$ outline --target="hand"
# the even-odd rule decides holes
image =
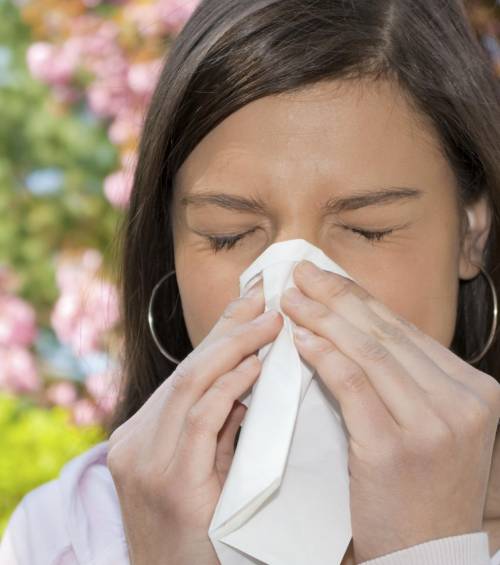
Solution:
[[[247,408],[236,399],[251,387],[260,373],[260,362],[254,352],[275,339],[281,329],[283,319],[279,313],[257,317],[264,309],[264,297],[260,280],[253,295],[232,301],[209,334],[177,367],[132,417],[110,435],[107,463],[115,484],[120,503],[131,563],[135,565],[210,565],[220,563],[208,535],[208,529],[234,454],[235,436]]]
[[[354,554],[357,563],[434,539],[482,530],[482,522],[494,442],[500,413],[500,386],[494,378],[476,369],[405,319],[395,314],[350,279],[317,268],[309,262],[313,269],[297,267],[294,272],[298,302],[291,301],[293,293],[288,290],[282,296],[282,311],[310,334],[306,339],[296,336],[295,343],[300,354],[315,370],[339,403],[348,432],[351,514]]]

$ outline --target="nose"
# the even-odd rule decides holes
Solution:
[[[278,232],[272,242],[275,243],[295,239],[303,239],[316,246],[317,247],[322,248],[322,244],[320,234],[320,227],[319,223],[313,224],[305,224],[304,222],[300,223],[297,222],[291,225],[283,225]]]

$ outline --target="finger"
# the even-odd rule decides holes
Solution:
[[[389,337],[388,344],[403,350],[407,357],[414,359],[409,366],[410,371],[421,387],[430,392],[441,395],[449,393],[450,379],[476,394],[486,402],[491,401],[492,396],[496,396],[498,384],[494,378],[476,369],[445,346],[421,330],[408,320],[391,310],[355,282],[343,276],[318,269],[312,263],[314,275],[309,273],[309,263],[305,270],[300,263],[295,272],[297,284],[308,296],[324,303],[354,323],[364,331],[371,331],[372,327],[376,332]]]
[[[192,405],[198,400],[220,375],[231,370],[246,357],[256,352],[275,338],[282,327],[283,319],[280,313],[275,310],[268,310],[253,320],[236,326],[201,350],[197,349],[190,353],[188,357],[181,362],[170,377],[166,387],[170,396],[175,396],[177,405]]]
[[[197,352],[212,344],[232,327],[253,320],[264,311],[264,300],[262,279],[258,279],[247,291],[244,297],[240,297],[228,304],[225,310],[212,330],[197,348]],[[117,441],[129,433],[129,429],[135,429],[138,422],[144,423],[157,420],[159,411],[164,411],[168,402],[168,392],[171,387],[173,373],[161,383],[142,406],[123,424],[113,434],[113,441]]]
[[[338,401],[350,436],[356,443],[362,446],[380,446],[381,439],[393,436],[397,429],[397,424],[361,367],[343,354],[328,340],[316,335],[300,325],[294,328],[294,338],[299,353],[316,371],[329,390]]]
[[[491,398],[498,386],[498,382],[491,376],[477,369],[461,358],[440,342],[424,332],[407,320],[392,311],[385,305],[374,299],[368,301],[369,307],[382,319],[393,324],[413,342],[425,352],[443,372],[466,388],[475,392],[485,401]]]
[[[251,387],[260,373],[261,364],[257,356],[251,355],[235,368],[217,379],[207,392],[203,396],[187,413],[174,456],[170,467],[172,473],[182,472],[186,478],[196,484],[204,480],[214,471],[218,434],[223,427],[237,398]]]
[[[153,441],[159,441],[164,444],[166,431],[170,437],[177,439],[182,427],[182,423],[187,412],[201,397],[219,376],[231,370],[236,366],[246,357],[254,353],[275,339],[282,327],[283,319],[280,313],[274,310],[270,310],[247,322],[237,324],[223,335],[200,350],[196,348],[180,363],[164,384],[163,400],[158,420],[157,429]],[[231,308],[232,316],[238,316],[238,308]]]
[[[421,423],[423,418],[430,418],[432,414],[430,404],[424,390],[416,382],[406,369],[387,348],[373,337],[364,333],[339,314],[306,296],[297,289],[288,289],[282,296],[282,309],[298,324],[331,341],[336,347],[360,366],[364,371],[395,420],[405,429],[411,428]],[[297,301],[292,301],[295,294]]]
[[[217,471],[220,479],[221,486],[223,485],[232,462],[235,450],[234,446],[236,435],[243,420],[247,409],[245,405],[236,400],[230,413],[219,434],[215,458]]]
[[[359,329],[383,344],[406,369],[423,390],[429,393],[449,395],[452,391],[450,387],[456,388],[456,383],[428,353],[427,350],[409,338],[408,333],[410,329],[403,331],[402,324],[397,324],[392,320],[383,319],[371,308],[369,304],[379,303],[367,291],[351,280],[333,273],[328,273],[315,267],[316,275],[305,277],[303,273],[306,269],[298,269],[297,281],[300,289],[309,297],[341,315]]]

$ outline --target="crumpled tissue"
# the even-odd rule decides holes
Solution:
[[[242,565],[252,563],[263,563],[269,565],[340,565],[352,537],[349,500],[348,437],[338,403],[309,364],[299,356],[292,333],[294,322],[280,309],[280,296],[286,288],[293,286],[293,269],[300,260],[307,259],[321,268],[355,280],[321,250],[304,239],[294,239],[271,244],[240,276],[240,297],[259,279],[263,278],[265,310],[276,309],[282,313],[285,323],[276,339],[259,350],[258,356],[262,363],[261,372],[252,389],[240,398],[247,407],[234,457],[207,532],[222,565]]]

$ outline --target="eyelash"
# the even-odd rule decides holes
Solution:
[[[255,231],[254,229],[234,236],[206,236],[209,241],[212,248],[215,252],[217,252],[225,248],[229,250],[239,241],[245,236]],[[391,229],[382,231],[368,231],[345,227],[345,229],[348,229],[369,241],[380,241],[389,234],[395,230]]]

